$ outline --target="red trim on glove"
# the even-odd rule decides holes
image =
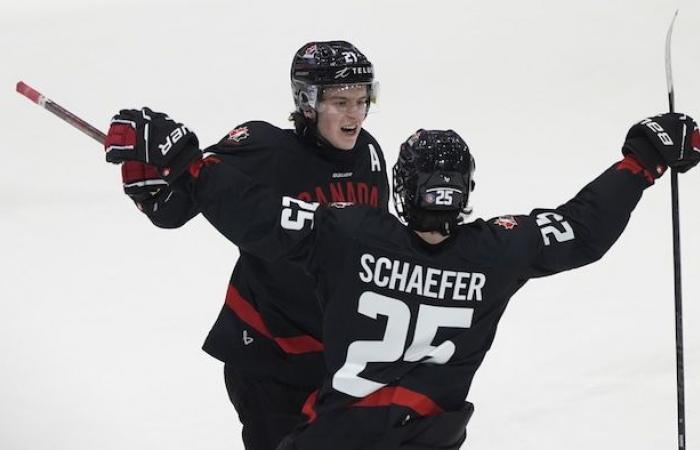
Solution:
[[[149,165],[139,161],[124,161],[121,166],[122,180],[124,184],[128,184],[140,181],[157,179],[161,178],[159,173],[155,166]]]
[[[123,123],[113,123],[110,127],[104,142],[105,150],[112,146],[123,147],[135,146],[137,141],[136,134],[136,130],[131,125]]]
[[[630,153],[625,156],[625,158],[616,165],[616,170],[628,170],[634,174],[642,174],[645,178],[650,184],[654,184],[654,179],[661,175],[665,172],[666,168],[664,167],[656,177],[652,172],[651,172],[643,167],[639,161],[634,155]]]

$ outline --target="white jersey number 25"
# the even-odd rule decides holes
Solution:
[[[411,320],[410,308],[402,301],[369,291],[362,294],[359,299],[358,312],[375,320],[379,314],[388,318],[383,340],[358,340],[349,345],[345,364],[334,374],[332,384],[335,390],[357,397],[363,397],[387,385],[367,379],[359,375],[370,362],[393,362],[403,358],[404,361],[438,364],[446,364],[455,353],[455,344],[447,339],[435,347],[432,343],[439,329],[444,327],[459,328],[470,328],[473,316],[473,308],[444,307],[420,304],[414,335],[410,346],[404,351]]]

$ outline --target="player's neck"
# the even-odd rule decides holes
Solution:
[[[430,244],[435,245],[440,243],[449,237],[435,231],[424,232],[422,231],[414,231],[418,236],[426,242]]]

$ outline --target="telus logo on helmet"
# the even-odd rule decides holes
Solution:
[[[347,78],[351,74],[355,75],[370,74],[374,73],[372,67],[345,67],[345,68],[338,70],[335,75],[335,79],[343,78]]]
[[[176,143],[190,131],[183,125],[174,130],[166,137],[166,141],[162,144],[157,144],[159,149],[164,157],[172,148],[175,143]]]
[[[656,133],[659,138],[664,145],[670,146],[674,145],[673,141],[666,131],[657,123],[649,119],[644,119],[641,123]]]

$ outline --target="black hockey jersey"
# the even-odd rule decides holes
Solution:
[[[316,296],[314,283],[300,267],[285,260],[267,261],[241,248],[240,255],[232,274],[224,305],[204,344],[204,351],[225,362],[231,363],[240,371],[278,379],[291,384],[314,387],[319,385],[321,377],[325,371],[322,354],[323,347],[320,309]],[[282,130],[266,122],[254,121],[237,126],[217,144],[205,150],[205,154],[214,154],[223,164],[233,166],[270,190],[274,197],[289,196],[311,202],[349,202],[387,209],[388,187],[385,162],[380,146],[368,132],[361,130],[355,148],[349,151],[341,151],[322,144],[312,135],[299,136],[292,130]],[[192,197],[176,192],[166,197],[148,217],[159,227],[179,227],[200,212]],[[261,205],[247,203],[244,210],[237,211],[240,217],[257,214]],[[277,204],[271,214],[278,213]]]
[[[346,449],[393,448],[391,431],[426,417],[436,417],[464,409],[472,378],[492,344],[498,323],[512,295],[529,280],[582,266],[601,258],[621,234],[648,183],[633,160],[628,158],[605,171],[572,199],[555,209],[536,209],[527,215],[508,215],[459,226],[453,235],[438,245],[429,245],[387,212],[365,207],[322,207],[286,197],[281,200],[233,168],[217,164],[203,168],[194,185],[194,193],[206,218],[223,234],[246,251],[271,260],[287,255],[313,275],[323,307],[325,357],[328,370],[321,389],[311,396],[304,409],[311,422],[293,438],[294,449]]]

